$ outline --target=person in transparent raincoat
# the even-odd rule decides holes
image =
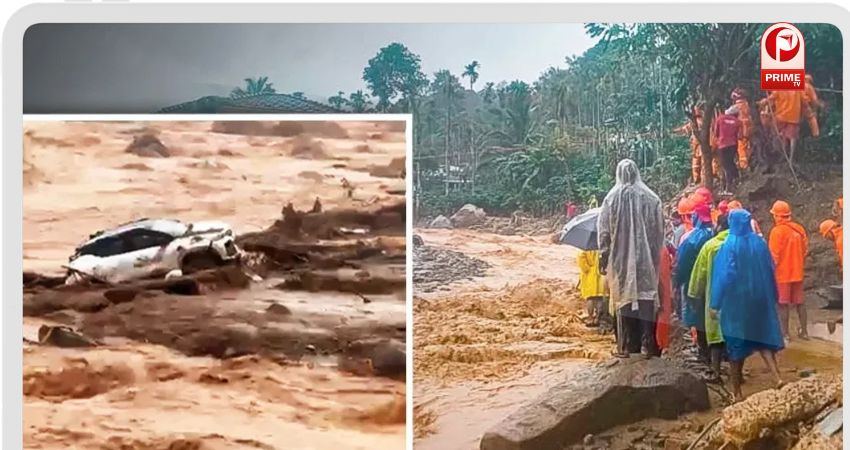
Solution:
[[[617,350],[614,354],[619,357],[628,357],[630,353],[642,353],[646,358],[659,354],[655,337],[656,315],[659,305],[658,283],[661,254],[664,243],[664,222],[661,199],[642,182],[638,168],[634,160],[624,159],[618,163],[616,171],[616,183],[603,200],[597,226],[600,255],[600,269],[607,277],[610,303],[616,322]]]

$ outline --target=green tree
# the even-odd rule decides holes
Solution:
[[[347,100],[343,91],[338,91],[337,95],[328,98],[328,103],[338,109],[339,109],[348,104],[348,100]]]
[[[377,107],[378,111],[386,112],[394,99],[399,98],[404,110],[415,113],[417,99],[427,85],[427,78],[421,70],[420,58],[400,43],[393,43],[379,50],[377,55],[369,60],[363,72],[363,79],[374,97],[378,98]]]
[[[348,103],[350,104],[353,112],[359,113],[368,112],[371,108],[371,102],[368,95],[361,90],[357,90],[349,95]]]
[[[272,84],[273,83],[268,82],[268,77],[264,76],[254,78],[245,78],[245,88],[240,87],[234,88],[231,92],[231,97],[238,97],[254,95],[269,94],[277,93]]]
[[[485,104],[489,104],[493,103],[496,99],[496,93],[493,82],[487,82],[482,92],[483,101]]]
[[[462,77],[467,78],[468,76],[469,80],[470,90],[474,90],[474,85],[477,81],[479,77],[478,69],[480,68],[479,62],[474,59],[471,63],[466,65]]]

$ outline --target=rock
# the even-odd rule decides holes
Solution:
[[[805,378],[809,377],[813,375],[817,372],[816,369],[808,368],[804,369],[801,369],[798,374],[800,378]]]
[[[583,440],[583,444],[588,446],[592,444],[593,442],[594,436],[591,434],[586,434]]]
[[[109,289],[104,292],[104,297],[112,303],[115,304],[129,302],[134,300],[140,291],[135,289],[119,288]]]
[[[287,307],[278,303],[272,303],[266,310],[266,314],[279,315],[292,315],[291,310]]]
[[[54,326],[42,325],[38,332],[39,342],[43,345],[52,345],[58,347],[67,348],[94,347],[98,345],[95,341],[85,336],[69,327],[61,326]]]
[[[429,227],[434,228],[447,229],[452,228],[452,223],[449,219],[442,215],[439,215],[434,219],[430,222]]]
[[[161,142],[157,136],[148,133],[140,135],[134,137],[132,142],[126,147],[125,152],[134,154],[141,157],[163,158],[171,156],[171,154],[167,147]]]
[[[406,379],[406,356],[404,343],[391,339],[361,339],[348,344],[340,360],[348,367],[351,373],[360,374],[350,368],[359,366],[368,367],[372,375],[402,380]]]
[[[560,449],[579,441],[588,433],[599,433],[615,426],[633,423],[644,419],[656,417],[671,420],[686,412],[706,409],[710,407],[706,384],[699,377],[664,360],[656,358],[649,360],[632,358],[612,368],[597,367],[588,369],[575,377],[555,386],[528,405],[511,414],[482,437],[480,445],[480,450]]]
[[[417,246],[422,246],[424,245],[424,241],[420,235],[414,234],[412,239],[413,243],[414,246],[419,247]]]
[[[453,226],[463,228],[479,224],[486,218],[486,214],[483,209],[477,207],[471,204],[466,204],[455,213],[451,218],[451,222]]]

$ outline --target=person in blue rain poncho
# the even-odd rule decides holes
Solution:
[[[777,286],[775,281],[773,260],[766,242],[752,231],[751,214],[745,210],[740,209],[729,212],[729,235],[716,254],[711,277],[710,314],[719,316],[720,325],[731,367],[730,386],[736,401],[742,399],[741,387],[743,363],[753,352],[758,352],[773,375],[778,387],[782,384],[775,353],[785,348],[777,312]]]
[[[700,204],[694,208],[693,217],[694,228],[679,246],[675,265],[674,282],[679,287],[683,297],[682,304],[682,317],[685,326],[696,330],[696,342],[700,357],[707,361],[709,357],[704,322],[705,299],[685,296],[689,290],[689,283],[694,266],[700,251],[706,242],[713,237],[713,226],[708,205]]]

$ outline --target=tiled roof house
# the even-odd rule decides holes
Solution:
[[[166,107],[158,111],[159,113],[174,114],[204,114],[237,113],[281,113],[304,114],[339,113],[346,112],[315,101],[286,94],[260,94],[237,97],[206,96],[196,100]]]

